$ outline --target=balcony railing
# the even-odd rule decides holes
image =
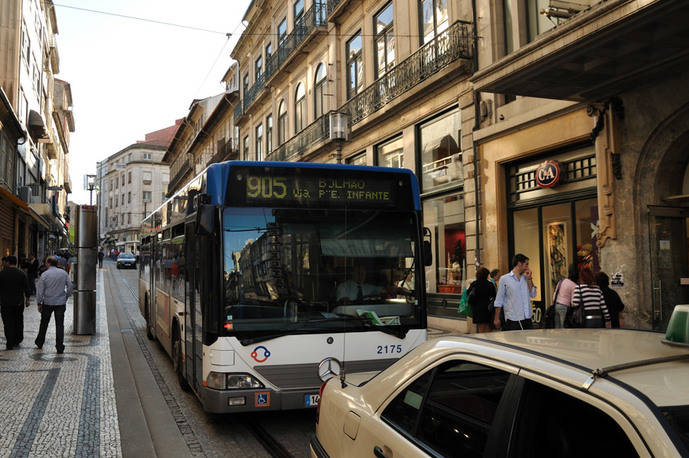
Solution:
[[[329,138],[330,122],[330,114],[326,113],[293,137],[268,154],[266,160],[271,161],[296,161],[307,151],[309,147],[319,142]]]
[[[234,118],[236,121],[251,106],[267,83],[290,57],[294,52],[316,28],[326,25],[326,5],[321,2],[315,2],[294,25],[293,31],[281,41],[276,50],[270,57],[266,56],[266,63],[265,70],[256,80],[253,86],[244,92],[244,98],[242,106],[239,110],[235,107]]]
[[[170,174],[171,178],[168,185],[168,194],[178,186],[180,181],[187,172],[193,169],[193,165],[191,163],[188,159],[186,154],[182,153],[172,164],[170,167]]]
[[[233,117],[235,124],[239,118],[244,114],[243,105],[242,101],[240,100],[239,100],[234,108],[234,112]]]
[[[216,163],[229,160],[234,160],[239,159],[239,152],[237,148],[233,146],[233,142],[230,138],[230,140],[223,144],[223,146],[217,149],[216,153],[211,157],[207,165],[212,163]]]
[[[326,17],[330,17],[333,12],[334,11],[335,11],[338,6],[344,0],[326,0]]]
[[[458,21],[406,59],[398,64],[382,77],[344,104],[340,110],[350,115],[351,125],[355,124],[377,111],[393,100],[459,59],[471,59],[473,52],[473,39],[470,22]]]

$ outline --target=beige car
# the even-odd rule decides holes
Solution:
[[[316,434],[309,445],[313,457],[412,457],[417,456],[504,457],[689,456],[689,348],[662,344],[663,334],[629,330],[562,329],[501,332],[467,336],[443,337],[424,343],[387,369],[365,382],[373,374],[347,374],[344,383],[338,378],[331,378],[323,387]]]

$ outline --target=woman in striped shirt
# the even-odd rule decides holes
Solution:
[[[573,289],[571,303],[573,307],[583,306],[583,320],[582,327],[587,328],[594,328],[611,327],[611,317],[603,296],[602,292],[595,282],[595,278],[592,272],[589,268],[582,268],[579,272],[579,284]]]

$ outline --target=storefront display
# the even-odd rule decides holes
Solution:
[[[535,283],[538,287],[538,294],[533,300],[535,309],[534,318],[538,322],[545,305],[550,302],[558,282],[568,274],[569,266],[574,263],[577,268],[587,267],[595,272],[600,270],[600,256],[596,241],[598,226],[598,206],[596,196],[596,173],[595,154],[591,145],[508,166],[508,179],[510,222],[510,257],[516,253],[522,253],[529,257]]]

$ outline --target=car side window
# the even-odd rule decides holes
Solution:
[[[517,416],[510,446],[509,456],[533,458],[546,457],[617,456],[633,457],[638,455],[633,445],[622,429],[613,418],[597,408],[583,401],[551,388],[532,381],[527,380],[524,385],[523,395],[519,405]]]
[[[438,454],[446,456],[479,457],[483,455],[492,423],[510,374],[497,369],[465,361],[452,361],[441,365],[421,376],[395,399],[384,411],[382,417],[402,429],[410,436]],[[401,406],[405,406],[403,422],[400,418]]]

